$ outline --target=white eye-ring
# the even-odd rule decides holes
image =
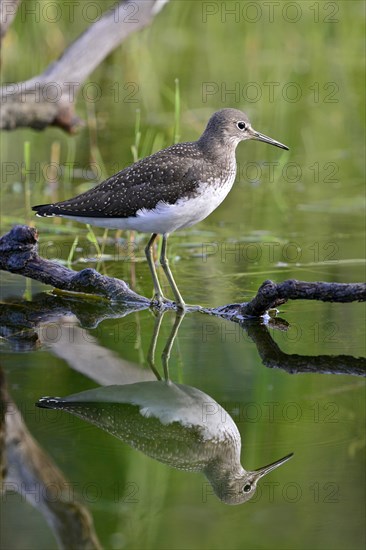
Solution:
[[[247,493],[251,491],[252,487],[250,483],[246,484],[243,488],[243,491]]]
[[[247,128],[246,123],[242,121],[238,121],[240,122],[236,122],[238,123],[236,124],[238,129],[243,131],[244,130]]]

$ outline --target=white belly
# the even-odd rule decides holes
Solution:
[[[223,185],[216,185],[216,183],[201,183],[198,195],[190,199],[180,199],[174,204],[168,204],[160,201],[153,210],[142,209],[138,211],[134,217],[124,218],[93,218],[73,216],[62,216],[79,222],[107,228],[136,230],[140,232],[165,234],[194,225],[204,219],[220,205],[231,189],[235,179],[235,174]]]

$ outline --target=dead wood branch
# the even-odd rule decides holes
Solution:
[[[93,71],[105,58],[110,53],[131,34],[147,26],[155,16],[169,0],[126,0],[118,4],[94,23],[75,41],[68,47],[58,60],[53,63],[41,74],[25,82],[6,84],[0,89],[1,104],[0,113],[0,128],[10,130],[20,127],[31,127],[35,129],[43,129],[50,125],[57,125],[72,134],[81,123],[80,119],[75,115],[74,106],[77,94],[82,84]]]
[[[94,361],[84,359],[93,356],[92,346],[101,346],[94,342],[91,334],[86,338],[77,336],[77,330],[83,336],[85,329],[94,329],[106,319],[119,319],[137,310],[117,304],[113,307],[107,303],[98,302],[92,306],[85,301],[67,300],[61,296],[54,296],[43,293],[33,297],[32,301],[21,298],[7,300],[0,304],[0,335],[14,351],[34,351],[45,345],[59,356],[62,349],[62,358],[68,357],[69,364],[76,368],[78,364],[83,366],[82,372],[99,383],[116,384],[123,383],[124,376],[132,367],[118,359],[117,363],[121,365],[121,372],[113,370],[114,359],[108,358],[111,352],[100,347],[97,353],[94,349]],[[262,319],[246,319],[241,322],[241,326],[254,343],[262,362],[266,367],[284,370],[289,374],[319,374],[366,376],[366,358],[342,354],[338,355],[308,355],[290,354],[283,351],[272,337],[268,328],[286,330],[288,324],[283,319],[273,318],[265,325]],[[73,345],[77,342],[78,354],[71,349],[67,352],[64,340],[70,342],[71,333]],[[48,332],[47,326],[57,330]],[[58,330],[59,325],[67,330]],[[102,361],[104,368],[99,368]]]
[[[280,283],[276,283],[270,280],[264,281],[260,287],[255,297],[249,302],[241,304],[231,304],[214,309],[213,312],[224,317],[239,321],[243,318],[252,317],[258,317],[264,315],[268,310],[276,308],[290,300],[311,300],[327,302],[347,303],[356,301],[361,302],[366,301],[366,283],[341,283],[309,282],[290,279]]]
[[[150,306],[150,300],[132,291],[124,281],[102,275],[93,269],[89,268],[76,272],[54,261],[46,260],[38,256],[38,234],[35,228],[18,225],[0,239],[0,269],[25,276],[39,281],[65,291],[95,295],[104,298],[112,303],[127,304],[141,308]],[[269,309],[275,308],[289,300],[312,300],[343,303],[366,301],[366,283],[340,283],[308,282],[293,280],[288,280],[278,284],[268,280],[262,284],[254,298],[249,302],[230,304],[221,307],[201,309],[201,312],[226,318],[238,322],[247,318],[257,318],[264,315]],[[174,308],[173,302],[166,304],[166,308]],[[188,308],[195,311],[200,308]]]
[[[26,276],[65,291],[90,294],[105,298],[110,301],[149,305],[149,300],[133,292],[125,282],[121,280],[104,276],[93,269],[84,269],[78,273],[54,261],[46,260],[38,256],[38,234],[35,229],[27,226],[15,226],[10,232],[0,238],[0,269]]]

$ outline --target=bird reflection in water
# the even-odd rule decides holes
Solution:
[[[246,471],[240,463],[241,445],[241,438],[236,424],[227,412],[212,398],[198,389],[190,386],[174,383],[169,379],[168,364],[171,350],[180,325],[184,316],[183,312],[178,312],[172,329],[162,355],[164,378],[161,378],[155,366],[155,350],[163,314],[157,316],[149,352],[149,364],[158,380],[101,387],[64,397],[42,397],[37,404],[39,407],[64,410],[97,426],[113,435],[152,458],[177,469],[195,472],[202,472],[208,480],[217,496],[225,503],[234,505],[246,502],[254,495],[258,481],[264,476],[283,464],[291,458],[292,454],[257,470]]]

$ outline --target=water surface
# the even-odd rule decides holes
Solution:
[[[195,388],[213,399],[231,418],[241,435],[241,461],[246,470],[253,470],[293,452],[293,458],[260,481],[255,496],[245,504],[230,507],[217,497],[202,472],[186,472],[160,462],[88,422],[64,412],[35,408],[41,396],[64,396],[111,384],[125,385],[155,379],[147,360],[156,317],[149,311],[108,313],[99,323],[93,307],[44,294],[52,289],[2,272],[2,375],[13,404],[9,415],[14,433],[28,444],[21,448],[8,440],[7,459],[20,470],[9,469],[1,509],[1,540],[3,548],[57,548],[55,533],[77,538],[90,513],[89,539],[105,548],[153,549],[326,548],[364,548],[364,464],[365,386],[361,375],[365,368],[364,305],[291,302],[282,307],[279,316],[287,322],[276,326],[243,326],[197,313],[185,315],[173,345],[169,366],[171,382]],[[289,145],[289,153],[255,142],[238,146],[238,178],[224,204],[206,221],[170,238],[169,254],[178,285],[187,302],[210,306],[249,300],[265,279],[346,282],[364,281],[363,98],[361,40],[362,3],[352,1],[328,3],[338,9],[333,16],[321,2],[317,22],[308,2],[297,2],[302,14],[297,22],[288,22],[280,12],[271,23],[264,13],[257,22],[220,13],[225,3],[213,3],[220,12],[204,19],[205,2],[172,1],[150,27],[129,40],[108,58],[92,77],[103,89],[101,99],[88,107],[80,95],[77,112],[91,123],[95,111],[97,146],[107,175],[131,163],[136,108],[141,109],[141,157],[172,142],[174,79],[179,77],[182,107],[180,140],[197,139],[212,111],[227,106],[246,109],[255,128]],[[97,153],[87,125],[76,138],[51,128],[41,133],[23,129],[1,136],[2,163],[14,163],[15,172],[3,178],[3,232],[30,219],[39,229],[41,254],[66,261],[77,234],[80,238],[73,259],[73,268],[96,267],[96,252],[84,226],[66,221],[33,219],[26,209],[24,197],[24,142],[30,141],[32,172],[29,178],[32,205],[76,194],[97,182],[101,169],[85,184]],[[40,71],[87,25],[81,18],[72,26],[62,20],[59,32],[47,21],[26,26],[17,20],[4,46],[4,80],[22,80]],[[134,246],[110,231],[99,271],[128,280],[136,291],[149,297],[152,286],[143,252],[147,236],[137,234]],[[174,323],[174,312],[164,315],[156,349],[156,369],[164,376],[160,357]],[[61,166],[73,166],[54,181],[44,175],[58,142]],[[122,86],[130,81],[137,85],[136,104],[121,96],[117,102],[110,91],[117,81]],[[63,486],[61,504],[76,499],[80,507],[49,505],[44,503],[48,491]],[[23,63],[11,64],[9,49],[22,54]],[[297,85],[302,95],[295,101],[282,90],[294,91]],[[267,82],[276,82],[274,97],[268,95]],[[40,51],[37,57],[23,47],[25,42]],[[260,89],[257,101],[248,93]]]

